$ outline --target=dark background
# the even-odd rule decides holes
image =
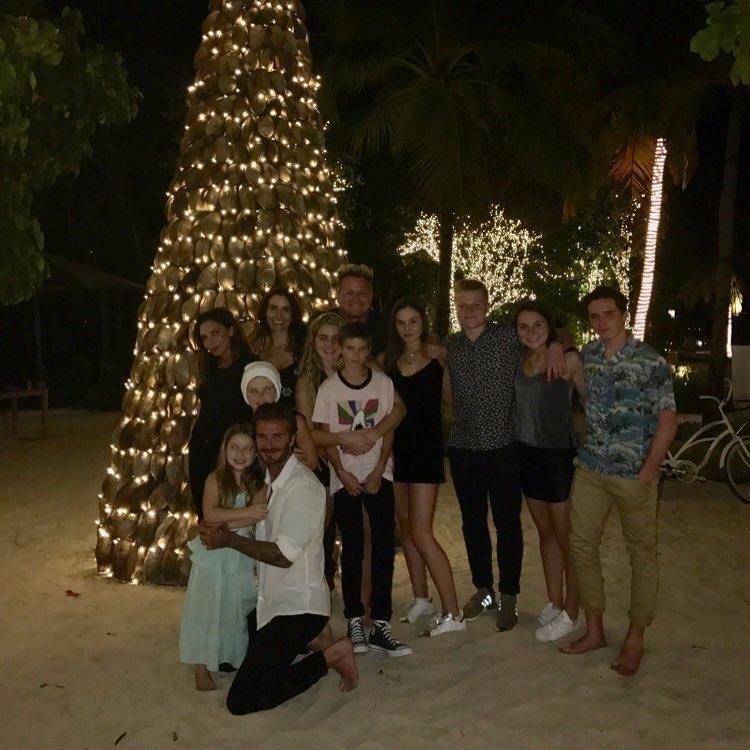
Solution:
[[[120,52],[132,83],[142,91],[138,114],[130,126],[96,133],[93,158],[84,163],[79,176],[64,178],[37,200],[36,210],[45,234],[45,249],[141,283],[147,279],[164,219],[165,190],[172,176],[183,126],[185,89],[193,80],[193,60],[209,4],[204,0],[79,0],[69,3],[49,2],[54,8],[72,4],[82,12],[88,38]],[[710,282],[715,264],[718,202],[722,175],[727,106],[726,92],[718,89],[706,97],[698,128],[699,159],[693,180],[684,191],[672,185],[667,189],[657,271],[652,338],[657,346],[680,345],[688,329],[705,341],[710,329]],[[117,409],[131,361],[137,310],[141,295],[127,291],[107,292],[111,337],[109,351],[102,352],[102,300],[99,292],[43,292],[40,297],[44,362],[53,404]],[[405,268],[394,252],[414,219],[404,180],[390,158],[383,154],[354,164],[355,189],[347,202],[344,217],[349,227],[346,246],[352,259],[369,263],[375,268],[379,297],[384,308],[411,283],[412,268]],[[0,385],[23,385],[35,375],[33,316],[31,302],[0,309]],[[743,251],[749,240],[747,149],[746,138],[741,156],[736,245]],[[513,213],[533,227],[540,216],[520,199],[514,203]],[[461,8],[477,17],[497,0],[462,0]],[[689,44],[690,35],[675,40],[664,29],[654,28],[652,43]],[[347,158],[334,126],[328,138],[329,153],[335,158]],[[315,17],[307,19],[314,56],[320,47]],[[705,17],[702,3],[695,3],[695,31],[702,27]],[[546,225],[562,223],[558,213],[542,217]],[[677,308],[679,324],[667,317],[666,309]]]

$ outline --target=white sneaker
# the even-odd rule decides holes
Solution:
[[[457,616],[450,613],[439,616],[431,621],[428,628],[419,635],[423,637],[434,637],[442,635],[449,632],[460,631],[465,631],[467,628],[462,610]]]
[[[547,603],[538,617],[539,626],[544,626],[555,619],[561,614],[562,610],[558,608],[551,602],[547,602]]]
[[[550,622],[536,629],[535,634],[535,638],[541,642],[550,642],[555,641],[577,630],[581,626],[580,617],[574,621],[568,616],[567,612],[562,611],[560,615]]]
[[[415,598],[407,607],[399,619],[400,623],[409,623],[414,624],[420,617],[438,614],[430,598]]]

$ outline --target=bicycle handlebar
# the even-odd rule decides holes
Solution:
[[[714,396],[708,395],[703,395],[699,396],[699,400],[712,400],[716,401],[720,408],[727,404],[731,399],[733,391],[732,383],[729,378],[724,378],[724,380],[727,385],[727,392],[726,396],[722,399]]]

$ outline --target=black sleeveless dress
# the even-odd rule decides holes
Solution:
[[[393,453],[394,459],[394,482],[439,484],[445,482],[443,459],[442,421],[441,417],[443,368],[438,360],[434,359],[413,375],[405,376],[395,366],[389,373],[395,388],[406,405],[406,416],[395,432]]]
[[[199,414],[194,424],[189,443],[188,475],[193,501],[198,517],[202,518],[202,499],[205,482],[209,474],[215,470],[221,442],[227,429],[236,422],[252,422],[253,411],[245,401],[241,389],[241,379],[246,365],[258,358],[252,356],[242,356],[226,368],[213,367],[207,374],[206,381],[199,386],[197,391],[201,406]]]
[[[299,364],[296,358],[295,361],[286,367],[279,371],[282,390],[278,401],[294,408],[295,405],[295,391]]]

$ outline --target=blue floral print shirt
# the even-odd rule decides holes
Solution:
[[[638,473],[648,453],[651,440],[657,428],[659,413],[665,410],[676,411],[671,370],[664,358],[648,345],[630,335],[622,349],[610,358],[606,358],[603,343],[598,338],[582,348],[585,372],[587,436],[583,447],[579,449],[577,462],[600,473],[637,479]]]

